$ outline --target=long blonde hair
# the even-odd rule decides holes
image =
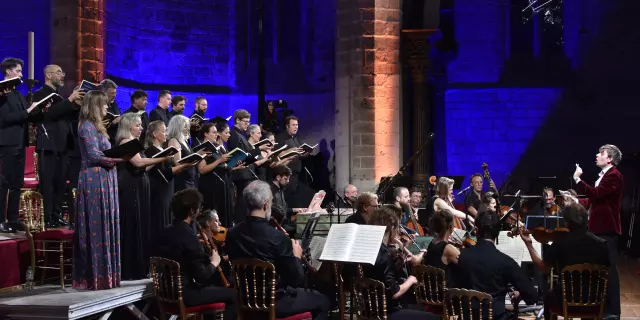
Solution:
[[[141,116],[137,113],[130,112],[125,114],[121,116],[121,121],[120,121],[116,136],[116,143],[119,143],[121,140],[130,138],[132,137],[131,132],[131,128],[135,125],[136,121],[141,121]]]
[[[437,182],[436,189],[436,194],[440,197],[448,197],[452,189],[454,184],[454,180],[447,177],[440,177]]]
[[[108,137],[107,131],[105,126],[102,121],[103,119],[102,110],[104,105],[108,104],[108,98],[106,94],[100,91],[96,91],[94,90],[87,93],[83,100],[79,115],[79,123],[82,123],[84,121],[88,121],[93,124],[96,128],[103,136]]]

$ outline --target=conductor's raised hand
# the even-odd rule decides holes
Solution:
[[[576,162],[576,166],[575,173],[574,171],[573,177],[577,179],[577,178],[581,178],[580,177],[583,173],[583,171],[581,167]]]

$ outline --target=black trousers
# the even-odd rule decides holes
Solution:
[[[324,295],[314,290],[309,290],[301,288],[289,288],[282,296],[278,296],[276,302],[276,318],[282,318],[305,312],[310,312],[314,320],[328,319],[328,313],[330,305],[329,299]]]
[[[68,177],[69,165],[68,161],[69,157],[67,152],[58,152],[41,150],[39,153],[38,163],[39,171],[39,189],[43,196],[44,206],[45,221],[49,222],[54,213],[62,213],[62,205],[65,199],[66,187],[66,181]]]
[[[192,284],[184,287],[183,294],[184,303],[186,307],[224,302],[225,306],[224,319],[236,319],[237,310],[236,303],[236,294],[234,289],[229,288],[217,287],[212,285],[200,288]]]
[[[610,233],[608,234],[601,234],[596,236],[606,240],[609,251],[609,256],[611,265],[609,269],[606,303],[604,310],[604,313],[608,315],[613,315],[620,316],[621,312],[620,293],[619,266],[619,259],[618,242],[620,235]]]
[[[2,146],[0,150],[0,223],[4,223],[6,219],[10,223],[17,223],[20,197],[20,190],[24,183],[25,155],[25,147],[6,147]]]

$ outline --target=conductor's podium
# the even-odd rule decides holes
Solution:
[[[356,211],[350,208],[346,209],[339,209],[339,215],[337,209],[330,215],[326,210],[322,209],[320,212],[320,218],[319,218],[315,229],[312,235],[325,236],[327,235],[332,224],[344,223],[347,218],[352,215]],[[301,235],[311,214],[312,213],[305,212],[301,213],[296,213],[296,231],[297,237]]]

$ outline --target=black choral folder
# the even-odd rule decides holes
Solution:
[[[137,139],[133,139],[128,142],[104,151],[104,155],[111,158],[120,158],[133,157],[138,153],[144,150],[144,147],[141,142]]]

